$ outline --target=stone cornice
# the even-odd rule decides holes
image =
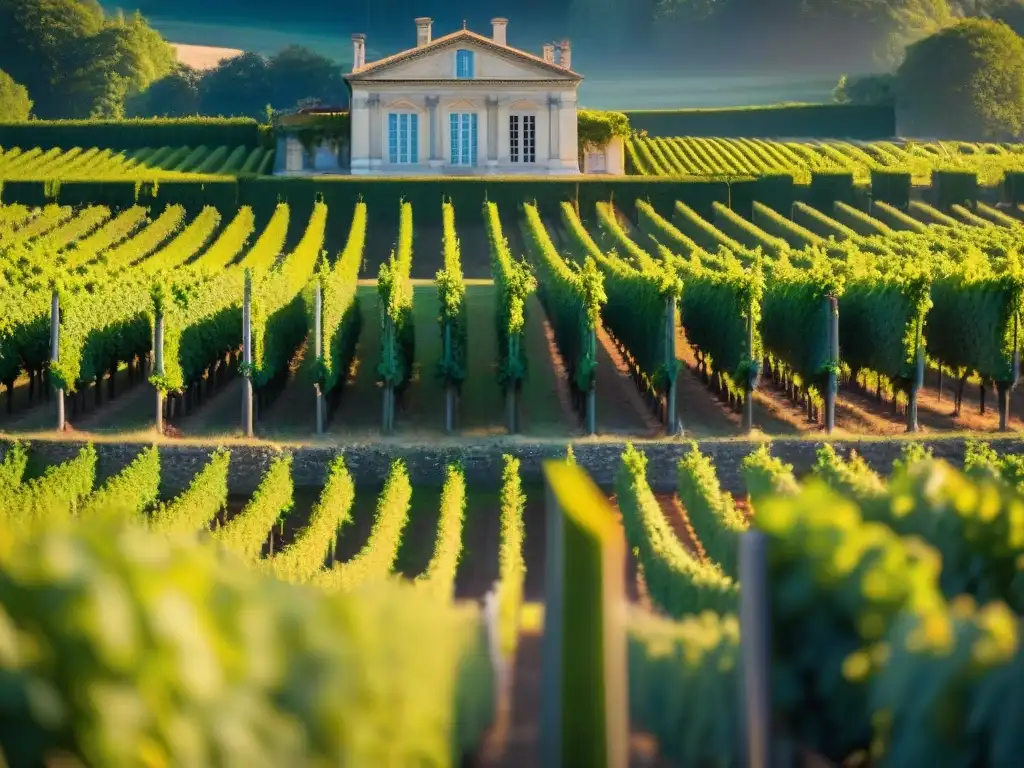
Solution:
[[[351,84],[353,88],[365,89],[383,87],[433,86],[456,87],[465,90],[486,90],[491,86],[543,86],[548,88],[555,86],[565,90],[571,89],[576,90],[578,82],[563,79],[559,80],[544,79],[540,80],[522,79],[377,79],[362,81],[353,81]]]
[[[536,56],[525,51],[496,43],[489,38],[464,29],[438,38],[425,45],[403,51],[374,62],[369,62],[355,72],[344,75],[344,79],[352,84],[377,79],[373,76],[398,64],[416,60],[439,50],[455,46],[461,42],[472,42],[505,59],[530,65],[559,75],[558,82],[578,82],[583,79],[582,75]]]

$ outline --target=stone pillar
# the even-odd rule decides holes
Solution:
[[[274,175],[280,174],[288,170],[287,165],[287,134],[278,128],[276,142],[276,149],[274,163]]]
[[[369,159],[371,168],[379,168],[383,161],[383,128],[380,107],[380,95],[372,92],[367,99],[367,104],[369,112]]]
[[[572,173],[579,173],[578,125],[575,100],[569,100],[563,96],[560,100],[559,111],[559,157],[561,161],[560,165],[563,170]]]
[[[296,135],[292,134],[288,134],[285,139],[286,151],[285,172],[301,173],[304,169],[304,163],[305,149]]]
[[[428,158],[430,162],[440,159],[438,150],[440,142],[440,137],[438,133],[439,126],[437,118],[439,100],[439,96],[427,96],[425,102],[427,109],[427,126],[429,146],[429,154]]]
[[[354,94],[351,103],[351,135],[350,158],[350,169],[353,174],[359,174],[368,173],[370,168],[370,114],[368,106],[368,100],[366,96]]]
[[[548,154],[549,166],[553,167],[557,167],[560,154],[560,144],[559,140],[560,126],[560,114],[561,98],[558,96],[549,96],[548,101],[549,114],[548,118],[549,138],[549,150]]]
[[[487,97],[486,102],[486,122],[487,126],[486,141],[486,165],[491,167],[498,166],[499,136],[498,97]]]

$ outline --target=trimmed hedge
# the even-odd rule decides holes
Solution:
[[[213,206],[224,216],[233,216],[241,205],[239,185],[234,179],[226,178],[222,180],[164,180],[159,182],[113,181],[70,181],[57,184],[43,181],[7,181],[0,184],[0,200],[5,204],[20,203],[29,206],[40,206],[55,202],[76,207],[84,205],[103,205],[115,210],[121,210],[137,204],[161,209],[168,204],[181,204],[191,216],[207,206]],[[266,221],[273,210],[273,206],[265,218],[260,221]]]
[[[941,210],[946,211],[952,206],[966,204],[972,208],[977,201],[978,197],[978,179],[976,171],[946,170],[935,170],[932,174],[933,184],[931,190],[931,203]]]
[[[1003,189],[1003,201],[1015,205],[1024,203],[1024,172],[1007,171],[1004,176]]]
[[[893,206],[902,210],[906,210],[910,200],[912,184],[912,175],[910,171],[882,169],[874,168],[871,172],[871,194],[873,202],[882,202]]]
[[[778,212],[788,215],[796,198],[794,179],[792,173],[771,173],[755,179],[733,181],[730,185],[730,197],[729,204],[731,208],[746,218],[751,219],[754,201],[759,202]]]
[[[174,118],[168,119],[31,121],[19,123],[0,123],[0,147],[38,147],[43,149],[81,147],[124,150],[168,146],[245,146],[255,148],[263,142],[260,123],[250,118]]]
[[[322,198],[331,210],[351,211],[360,200],[366,202],[375,227],[397,229],[401,199],[412,203],[419,224],[440,226],[441,201],[449,197],[467,226],[483,225],[483,202],[496,202],[501,210],[517,211],[526,202],[536,202],[542,215],[558,217],[563,200],[577,203],[581,210],[593,210],[597,202],[619,201],[619,207],[635,216],[635,200],[646,200],[665,216],[671,215],[677,199],[708,218],[715,202],[730,203],[730,182],[710,180],[598,176],[563,178],[439,177],[399,178],[362,178],[358,177],[308,178],[268,177],[264,178],[146,182],[124,181],[51,183],[19,181],[0,184],[0,202],[38,207],[52,202],[75,206],[94,204],[120,211],[138,203],[156,212],[173,203],[181,204],[191,216],[207,205],[215,207],[224,217],[233,217],[241,205],[252,207],[258,227],[264,226],[281,202],[290,205],[292,226],[301,226],[310,218],[315,201]],[[343,249],[348,219],[336,216],[329,220],[327,249],[332,252]]]
[[[562,200],[576,201],[582,210],[591,210],[597,202],[620,200],[624,210],[632,210],[634,199],[648,199],[656,209],[669,213],[677,199],[702,213],[710,214],[714,202],[729,203],[729,183],[720,181],[664,179],[637,177],[522,178],[476,177],[363,178],[357,177],[307,178],[273,178],[203,182],[161,182],[153,199],[162,203],[173,201],[189,207],[201,199],[223,211],[247,204],[252,207],[259,221],[266,221],[281,201],[289,204],[294,221],[307,220],[319,196],[331,209],[352,210],[359,200],[365,201],[376,225],[396,227],[400,200],[411,202],[419,223],[440,225],[442,199],[449,199],[468,224],[481,223],[484,201],[494,202],[502,209],[516,210],[526,201],[535,201],[542,213],[558,216]],[[135,183],[92,185],[103,196],[97,201],[118,208],[135,203]],[[68,182],[59,188],[58,201],[78,204],[88,197],[87,193]],[[5,185],[2,198],[5,203],[22,202],[22,188]],[[143,203],[150,199],[144,189],[138,200]],[[165,197],[165,190],[173,190],[174,200]]]
[[[835,202],[842,202],[850,205],[854,203],[855,194],[853,173],[849,171],[812,171],[811,182],[808,192],[807,202],[813,207],[825,211],[831,211]]]
[[[716,109],[649,110],[625,112],[634,131],[645,131],[652,137],[696,136],[703,137],[741,137],[758,138],[775,137],[798,138],[849,138],[866,140],[887,139],[896,135],[895,107],[888,105],[793,104],[770,106]]]

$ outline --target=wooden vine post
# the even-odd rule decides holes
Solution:
[[[1012,390],[1018,385],[1020,374],[1020,353],[1018,336],[1019,332],[1019,315],[1015,314],[1014,319],[1013,352],[1011,378],[1009,382],[997,382],[997,387],[999,402],[999,430],[1004,432],[1009,430],[1010,402]]]
[[[825,394],[825,425],[826,433],[831,434],[835,427],[835,403],[838,387],[838,373],[840,361],[839,338],[839,314],[838,301],[835,296],[829,296],[825,299],[828,323],[829,365],[827,388]]]
[[[518,431],[519,423],[517,389],[519,385],[515,379],[510,378],[506,386],[506,415],[508,432],[513,435]],[[520,340],[518,334],[508,334],[508,360],[518,360]]]
[[[393,374],[389,374],[384,383],[382,409],[382,432],[387,435],[394,429],[394,403],[395,399],[394,388],[394,382],[390,379]],[[385,318],[384,333],[384,349],[386,369],[390,372],[394,370],[395,340],[395,331],[393,319],[389,316]]]
[[[914,375],[909,392],[907,414],[907,432],[917,432],[919,427],[918,422],[918,395],[924,381],[925,359],[925,350],[922,341],[921,329],[919,324],[916,337],[916,349]]]
[[[668,297],[666,304],[665,331],[665,364],[668,370],[675,371],[676,365],[675,339],[676,335],[676,310],[677,302],[676,297],[673,295]],[[672,435],[676,433],[677,419],[676,405],[677,387],[677,376],[674,372],[669,378],[666,396],[666,435]]]
[[[629,761],[628,677],[625,624],[626,601],[622,576],[626,553],[624,538],[608,500],[580,467],[561,460],[544,462],[547,538],[545,584],[545,613],[542,654],[541,767],[584,766],[591,768],[626,768]]]
[[[445,383],[445,430],[447,434],[451,434],[454,430],[455,410],[455,390],[449,374]],[[450,371],[452,361],[451,326],[450,322],[445,322],[444,326],[443,345],[443,363],[445,371]]]
[[[154,329],[154,374],[158,381],[164,375],[164,351],[165,321],[163,305],[157,306]],[[161,381],[155,388],[155,427],[157,434],[164,434],[164,394]]]
[[[742,718],[744,735],[741,741],[745,751],[741,764],[750,768],[769,768],[773,746],[771,733],[770,646],[771,641],[767,575],[767,542],[763,532],[750,530],[741,535],[739,545],[741,675],[738,708]]]
[[[742,429],[745,434],[753,431],[753,391],[756,386],[756,374],[753,357],[754,347],[754,328],[752,306],[748,311],[746,327],[747,335],[747,353],[750,366],[744,386],[744,395],[742,417]]]
[[[596,434],[596,380],[590,382],[587,395],[586,416],[588,434],[592,436]],[[592,360],[596,360],[596,330],[591,327],[588,332],[587,341],[588,357]]]
[[[251,272],[247,269],[245,273],[242,315],[243,329],[243,372],[244,378],[242,412],[242,423],[243,431],[246,437],[253,437],[253,403],[251,321],[252,283]]]
[[[318,279],[315,286],[314,303],[314,326],[315,354],[317,375],[315,385],[316,415],[316,431],[318,435],[323,435],[325,427],[325,407],[321,381],[323,351],[322,326],[322,283]]]
[[[58,291],[54,288],[51,300],[51,364],[58,362],[59,356],[60,301]],[[59,387],[56,391],[56,428],[58,432],[63,432],[66,427],[64,389]]]

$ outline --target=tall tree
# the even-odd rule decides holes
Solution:
[[[270,68],[266,59],[257,53],[246,53],[234,58],[222,61],[218,67],[205,74],[200,83],[200,99],[203,114],[210,115],[265,117],[266,107],[271,97],[271,83]]]
[[[36,115],[45,118],[66,117],[117,116],[121,114],[125,97],[170,72],[174,62],[174,52],[138,14],[127,20],[119,14],[107,20],[96,0],[0,0],[0,66],[33,95]]]
[[[288,109],[305,99],[316,99],[325,105],[342,106],[348,104],[348,92],[340,65],[335,62],[304,47],[291,45],[269,59],[268,72],[271,87],[269,98],[263,103],[270,103],[275,109]]]
[[[171,74],[153,83],[142,92],[129,98],[126,103],[126,114],[131,117],[184,117],[202,114],[199,86],[201,81],[201,72],[179,63]]]
[[[69,102],[74,102],[82,66],[87,59],[83,43],[102,30],[104,22],[102,9],[95,0],[0,0],[0,68],[28,89],[35,100],[36,115],[42,117],[57,117],[66,115]]]
[[[16,122],[23,121],[29,118],[32,107],[32,102],[25,87],[15,82],[7,73],[0,70],[0,122]]]
[[[1002,140],[1021,137],[1024,132],[1024,40],[1004,23],[990,20],[967,19],[918,42],[907,49],[906,57],[897,74],[896,101],[901,131],[913,135],[937,136],[969,140],[986,139]]]

